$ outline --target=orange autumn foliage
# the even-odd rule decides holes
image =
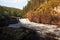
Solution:
[[[27,18],[31,21],[39,23],[50,24],[56,25],[60,25],[60,13],[59,13],[55,11],[54,12],[54,7],[58,6],[60,4],[60,0],[53,0],[55,1],[51,0],[47,0],[49,1],[44,2],[37,8],[33,11],[32,10],[27,12],[28,13],[24,16]]]

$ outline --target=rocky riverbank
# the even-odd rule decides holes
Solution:
[[[21,27],[21,26],[35,31],[39,34],[39,37],[43,38],[40,40],[44,39],[42,40],[60,40],[60,28],[56,25],[43,24],[31,22],[27,19],[19,19],[19,20],[21,24],[19,28]],[[12,27],[14,28],[13,25]],[[14,26],[15,26],[15,25],[14,24]],[[16,25],[16,27],[17,27],[17,26]]]
[[[11,16],[1,16],[0,21],[0,27],[7,26],[10,24],[14,24],[19,22],[19,19],[17,17]]]
[[[60,29],[57,25],[53,25],[43,24],[31,22],[27,19],[19,19],[15,17],[10,17],[11,18],[12,19],[8,20],[9,17],[8,17],[6,17],[6,21],[3,16],[4,22],[3,19],[0,23],[0,26],[2,29],[0,29],[1,34],[0,32],[1,38],[0,39],[3,40],[8,40],[6,39],[11,40],[19,40],[17,39],[22,40],[60,40]],[[12,24],[13,26],[8,27],[4,27],[2,28],[1,24],[4,26],[7,26],[8,23],[9,25]],[[7,23],[7,21],[8,21],[8,22]],[[15,21],[16,21],[16,22],[15,23]],[[5,25],[5,24],[6,24],[7,25]],[[17,24],[17,25],[16,26],[16,24]],[[15,28],[14,29],[14,27],[15,27]],[[1,33],[1,31],[2,31],[2,32]]]

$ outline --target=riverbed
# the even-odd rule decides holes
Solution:
[[[42,37],[48,36],[53,38],[55,38],[59,40],[60,40],[60,27],[59,27],[56,25],[43,24],[39,23],[32,22],[27,19],[19,19],[19,22],[15,24],[11,24],[7,27],[17,28],[24,27],[29,28],[36,31],[37,32],[41,35],[42,35]],[[50,35],[48,35],[48,34],[49,34]],[[54,35],[56,36],[53,36]]]

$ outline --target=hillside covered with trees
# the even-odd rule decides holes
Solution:
[[[60,7],[60,0],[29,0],[27,5],[22,10],[21,9],[17,9],[17,8],[10,8],[10,7],[0,6],[0,40],[58,40],[51,37],[50,37],[50,35],[52,36],[55,37],[55,38],[58,37],[60,39],[60,36],[57,36],[55,34],[54,35],[52,30],[54,30],[54,26],[53,29],[49,30],[49,31],[52,31],[52,34],[50,34],[51,32],[49,32],[47,34],[49,37],[46,37],[44,38],[44,36],[42,37],[41,34],[39,35],[39,33],[36,32],[36,30],[30,29],[29,28],[21,27],[20,28],[10,28],[10,27],[8,27],[9,24],[15,24],[19,22],[19,18],[16,17],[21,17],[21,18],[23,17],[23,18],[28,18],[29,20],[33,22],[36,22],[36,23],[42,23],[42,24],[53,24],[53,25],[58,25],[58,27],[57,27],[59,30],[55,30],[55,32],[58,35],[58,33],[57,32],[59,32],[60,33],[60,29],[59,28],[60,27],[60,13],[56,11],[57,10],[56,7],[58,7],[59,6]],[[45,33],[45,30],[43,29],[40,30],[40,31],[37,32],[41,32],[43,35],[45,35],[42,31],[44,30]],[[47,30],[47,28],[45,28]],[[28,24],[30,26],[30,25]],[[48,28],[48,29],[50,29]],[[55,8],[55,9],[54,8]],[[25,21],[24,22],[25,22]],[[35,26],[34,26],[35,27]],[[44,26],[43,27],[44,27]],[[48,26],[47,26],[48,27]],[[38,27],[39,28],[39,27]],[[40,37],[41,36],[41,37]]]
[[[0,17],[1,15],[12,16],[20,16],[21,17],[22,16],[21,12],[22,10],[15,8],[8,7],[2,6],[0,6]]]
[[[30,19],[30,20],[35,22],[47,24],[51,24],[60,25],[60,14],[54,10],[55,7],[60,6],[60,0],[30,0],[26,7],[25,6],[25,10],[24,8],[26,15],[25,13],[25,17]]]

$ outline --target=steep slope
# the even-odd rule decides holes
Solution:
[[[39,5],[39,7],[37,7],[33,12],[32,10],[28,12],[25,16],[25,17],[30,19],[30,20],[35,22],[47,24],[51,24],[60,25],[60,14],[54,10],[54,7],[59,6],[60,2],[60,0],[45,0],[44,2]],[[36,0],[36,2],[37,2],[37,1]],[[36,5],[35,4],[35,6],[36,6]],[[34,8],[33,7],[33,9],[34,9]]]
[[[27,12],[32,10],[33,11],[37,10],[35,9],[38,8],[40,4],[44,2],[46,0],[30,0],[27,5],[27,7],[26,5],[23,9],[23,13],[27,13]]]

